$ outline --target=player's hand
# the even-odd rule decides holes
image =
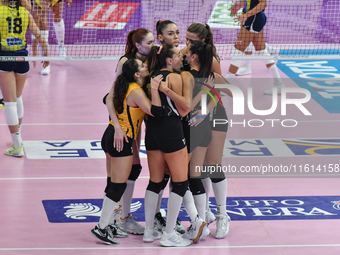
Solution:
[[[158,89],[161,82],[163,78],[163,75],[161,74],[153,78],[151,78],[151,89]]]
[[[113,147],[119,152],[123,150],[124,144],[124,139],[128,144],[128,139],[125,133],[121,127],[120,126],[118,127],[119,128],[115,127],[115,131],[114,138]]]
[[[236,16],[237,13],[241,7],[241,5],[239,3],[235,2],[234,3],[228,10],[230,10],[231,13],[230,14],[231,17]]]
[[[161,82],[159,87],[159,91],[164,93],[166,93],[164,92],[169,90],[169,83],[168,85],[169,81],[168,82],[169,75],[168,77],[167,75],[166,80],[164,83],[163,81]]]
[[[43,67],[44,68],[45,68],[50,65],[49,61],[43,61],[41,62]],[[35,62],[35,61],[34,60],[34,62]],[[34,66],[35,68],[35,65]]]
[[[244,25],[246,20],[247,20],[247,15],[245,14],[241,14],[243,15],[236,16],[235,20],[240,23],[241,27],[242,26]]]
[[[74,1],[71,0],[67,0],[67,6],[70,7],[72,6],[72,2]]]

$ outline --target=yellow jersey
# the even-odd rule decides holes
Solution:
[[[2,51],[16,51],[26,49],[26,35],[27,29],[29,22],[29,18],[27,10],[23,7],[19,6],[19,11],[15,8],[4,5],[0,5],[0,26],[1,48]]]
[[[135,140],[140,129],[142,122],[144,118],[145,114],[139,107],[130,107],[127,103],[127,98],[131,92],[131,91],[135,89],[139,89],[142,90],[142,88],[137,84],[133,82],[129,83],[129,87],[126,94],[125,98],[123,102],[123,112],[121,113],[116,112],[118,119],[119,122],[121,127],[128,137],[133,138],[131,139]],[[109,124],[113,125],[112,119]]]
[[[34,1],[38,4],[37,5],[43,9],[44,9],[41,4],[41,0],[36,0]],[[53,0],[51,5],[49,6],[52,7],[53,6],[61,0]]]

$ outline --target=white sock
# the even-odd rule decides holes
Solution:
[[[146,228],[151,229],[153,229],[154,225],[154,219],[156,212],[159,212],[155,209],[157,208],[157,203],[159,195],[159,194],[156,193],[149,190],[146,190],[145,197],[145,218]]]
[[[165,189],[161,190],[159,194],[158,193],[157,204],[155,213],[160,212],[161,203],[164,191],[164,190]]]
[[[190,190],[187,190],[183,198],[183,204],[192,222],[195,221],[196,218],[198,214],[198,212],[196,208],[193,196]]]
[[[216,201],[217,207],[217,214],[226,215],[226,207],[227,189],[227,179],[223,179],[225,180],[216,183],[212,183],[212,185]]]
[[[1,89],[0,90],[0,99],[4,98],[3,97]]]
[[[133,195],[134,191],[135,181],[129,180],[127,180],[127,186],[124,192],[121,200],[122,206],[122,216],[120,217],[124,218],[128,216],[130,212],[130,209]]]
[[[41,34],[44,38],[48,46],[49,31],[50,30],[41,30],[41,32],[40,30]],[[39,43],[38,41],[38,48],[41,55],[43,55],[43,50],[40,44]]]
[[[59,47],[60,46],[64,46],[65,32],[65,28],[64,21],[62,18],[61,21],[57,23],[55,22],[53,22],[53,24],[55,31]]]
[[[201,194],[197,195],[193,195],[194,200],[196,208],[198,212],[198,214],[204,221],[205,219],[206,198],[206,194]]]
[[[274,65],[270,66],[268,70],[269,70],[271,74],[274,79],[274,86],[282,86],[283,83],[282,83],[279,72],[278,73],[278,69],[275,63]]]
[[[167,233],[171,233],[174,231],[176,224],[177,219],[180,209],[183,199],[183,197],[182,197],[177,194],[173,192],[170,192],[169,198],[168,201],[166,223],[166,229],[165,229]]]
[[[206,195],[206,212],[209,208],[209,202],[210,192],[212,187],[212,183],[210,178],[206,178],[202,179],[202,182],[205,189]]]
[[[243,66],[248,67],[252,64],[251,63],[249,59],[245,59],[247,60],[244,60]]]
[[[103,200],[103,202],[101,214],[99,222],[99,227],[102,229],[109,225],[110,219],[112,215],[117,204],[117,203],[112,200],[106,196],[105,196]]]
[[[19,146],[20,148],[21,142],[20,136],[19,132],[15,132],[17,133],[11,133],[13,144],[14,142],[14,147],[16,150]]]
[[[19,120],[23,118],[24,114],[24,109],[22,97],[21,95],[18,99],[17,97],[17,110],[18,118]],[[20,142],[21,144],[22,142],[21,129],[22,125],[18,125],[19,130]]]

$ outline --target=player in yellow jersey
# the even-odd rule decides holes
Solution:
[[[29,63],[25,61],[13,61],[9,62],[0,62],[0,85],[4,99],[6,120],[11,134],[12,135],[13,147],[4,153],[7,155],[20,157],[24,155],[22,142],[20,132],[20,128],[23,116],[23,109],[22,92],[29,70]],[[39,29],[35,23],[32,16],[24,7],[20,6],[20,0],[2,0],[3,5],[0,8],[0,39],[1,37],[0,52],[1,56],[15,57],[20,58],[28,55],[26,41],[26,37],[27,27],[35,35],[42,47],[45,56],[49,56],[47,44]],[[49,61],[44,61],[43,66],[45,67],[49,65]]]
[[[26,8],[29,12],[31,11],[31,7],[30,2],[29,0],[21,0],[21,5]],[[0,109],[3,109],[4,107],[4,103],[3,96],[0,88]],[[0,0],[0,4],[1,6],[1,2]]]
[[[49,8],[52,13],[52,19],[58,43],[57,51],[60,57],[66,57],[66,50],[64,42],[65,38],[65,26],[64,21],[62,17],[63,7],[63,0],[33,0],[33,16],[36,23],[40,29],[42,34],[48,43],[49,32],[48,27],[48,23],[47,12]],[[32,35],[32,42],[33,56],[37,56],[37,42],[36,38]],[[48,75],[50,72],[50,66],[45,67],[47,68],[42,68],[41,73],[43,75]],[[67,0],[68,7],[72,7],[72,0]],[[35,68],[35,61],[34,63],[33,63]]]
[[[98,225],[90,231],[93,235],[102,241],[108,244],[119,244],[118,240],[114,238],[111,226],[114,222],[114,210],[118,204],[126,188],[126,183],[131,172],[133,160],[133,151],[132,147],[133,141],[137,138],[145,113],[150,115],[156,105],[160,106],[161,102],[159,97],[158,88],[163,76],[160,75],[151,80],[152,106],[150,101],[142,89],[144,83],[149,74],[147,67],[140,59],[131,58],[124,63],[122,67],[122,72],[117,78],[111,89],[106,101],[113,100],[118,118],[118,124],[124,131],[127,137],[123,144],[122,150],[118,150],[114,145],[115,127],[111,121],[103,135],[101,144],[104,151],[111,161],[111,182],[108,189],[104,197],[101,215]],[[162,111],[162,107],[157,108]]]

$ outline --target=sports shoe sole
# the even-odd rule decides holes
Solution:
[[[199,241],[202,234],[203,229],[207,223],[204,221],[203,221],[200,227],[196,237],[193,239],[193,243],[195,244]]]

